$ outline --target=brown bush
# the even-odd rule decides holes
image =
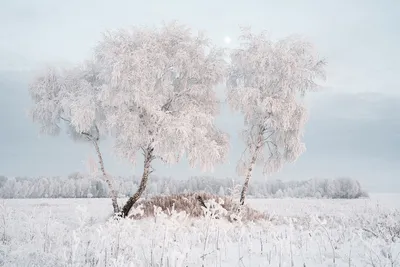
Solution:
[[[214,199],[219,204],[219,199],[223,199],[223,204],[220,205],[228,212],[223,216],[231,222],[231,214],[239,214],[239,207],[242,221],[255,221],[265,219],[265,214],[251,208],[246,205],[241,206],[234,202],[232,198],[228,197],[222,197],[202,192],[197,193],[189,193],[161,196],[155,196],[146,200],[142,200],[135,204],[134,207],[142,205],[144,212],[143,216],[133,215],[129,216],[130,218],[137,219],[154,216],[154,206],[159,207],[165,212],[171,211],[173,207],[178,212],[184,211],[192,217],[200,217],[204,215],[204,211],[202,205],[204,208],[208,200]]]

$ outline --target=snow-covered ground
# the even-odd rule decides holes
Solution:
[[[400,266],[400,195],[379,194],[372,195],[370,199],[344,200],[310,199],[249,199],[250,206],[268,213],[269,221],[253,223],[232,223],[207,217],[200,219],[189,219],[184,213],[157,214],[155,218],[137,221],[131,220],[108,220],[112,208],[110,199],[13,199],[0,201],[0,266],[39,266],[43,267],[50,266],[181,266],[313,266]]]

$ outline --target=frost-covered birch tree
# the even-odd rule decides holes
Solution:
[[[66,127],[69,135],[74,141],[88,141],[92,143],[96,151],[99,161],[100,169],[103,177],[109,187],[113,207],[115,214],[119,211],[117,200],[117,194],[114,188],[112,178],[106,173],[103,160],[102,154],[100,150],[99,143],[101,136],[101,132],[106,130],[102,126],[104,119],[104,115],[97,99],[97,97],[101,83],[97,77],[98,71],[92,62],[86,62],[84,65],[70,69],[65,69],[49,68],[44,74],[37,77],[32,83],[30,87],[30,93],[34,104],[31,110],[31,115],[34,122],[40,125],[41,132],[50,135],[59,135],[63,123]]]
[[[240,37],[242,44],[240,48],[232,51],[231,56],[231,63],[227,78],[228,102],[233,109],[242,113],[245,120],[245,129],[243,133],[246,148],[238,164],[238,172],[246,178],[241,192],[240,203],[244,204],[245,197],[253,170],[257,163],[263,163],[263,173],[267,175],[279,170],[285,162],[294,162],[305,150],[305,146],[301,140],[305,123],[307,119],[307,111],[302,99],[307,91],[314,90],[318,87],[316,80],[325,77],[324,62],[320,60],[312,45],[298,37],[290,37],[274,42],[269,39],[265,33],[257,35],[251,33],[249,29],[245,29]]]
[[[107,32],[96,48],[95,57],[101,71],[101,77],[105,84],[100,96],[106,115],[108,125],[115,137],[115,147],[118,154],[132,162],[136,160],[138,153],[143,153],[143,172],[139,188],[122,209],[123,216],[127,216],[131,208],[145,190],[149,175],[152,171],[152,163],[156,158],[167,164],[177,163],[185,155],[191,167],[198,166],[206,170],[212,169],[214,165],[224,161],[229,147],[227,136],[214,126],[214,118],[218,111],[219,107],[214,88],[224,78],[225,64],[222,51],[211,46],[209,40],[202,35],[193,36],[188,27],[172,23],[157,29],[147,28],[133,28]]]

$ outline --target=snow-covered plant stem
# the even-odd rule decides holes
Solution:
[[[333,265],[336,266],[336,258],[335,247],[333,243],[333,241],[331,235],[328,230],[326,226],[325,228],[326,220],[322,221],[317,217],[316,216],[316,221],[317,221],[319,225],[324,231],[325,232],[330,244],[332,251],[333,261]]]
[[[0,207],[1,212],[2,216],[3,232],[2,236],[0,240],[1,240],[3,244],[6,244],[7,238],[7,230],[6,232],[7,226],[6,209],[5,204],[3,199],[3,203]]]

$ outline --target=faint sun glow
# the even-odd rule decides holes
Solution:
[[[231,38],[229,36],[225,36],[224,41],[226,44],[230,44],[231,42]]]

